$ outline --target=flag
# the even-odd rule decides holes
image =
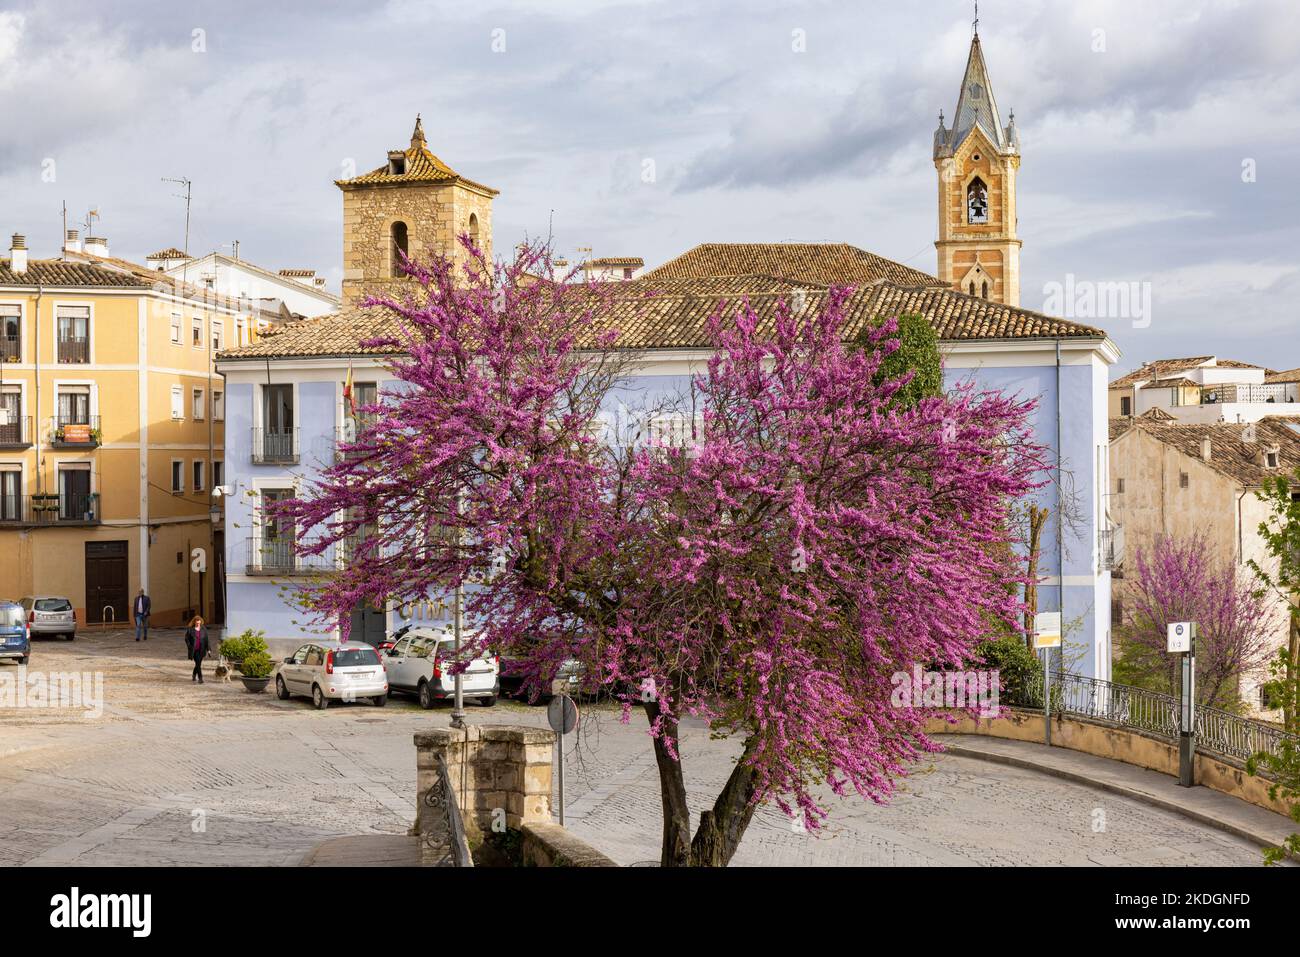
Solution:
[[[347,412],[350,417],[355,418],[356,414],[353,391],[353,374],[352,365],[350,361],[347,377],[343,389],[343,398],[346,406]]]

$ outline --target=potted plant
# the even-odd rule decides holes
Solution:
[[[240,679],[249,693],[261,693],[269,683],[274,664],[269,654],[265,651],[254,651],[245,655],[241,663],[241,674]]]
[[[248,655],[259,652],[266,653],[268,649],[263,632],[247,629],[240,634],[222,639],[218,652],[234,670],[243,672],[242,662]]]

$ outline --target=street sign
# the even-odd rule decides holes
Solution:
[[[1034,630],[1034,645],[1035,649],[1059,647],[1061,643],[1061,612],[1042,612],[1035,615]]]
[[[577,707],[572,698],[567,695],[562,694],[554,696],[548,706],[547,716],[549,725],[557,734],[564,735],[570,733],[577,727],[579,715]]]
[[[1167,651],[1171,653],[1184,653],[1190,651],[1192,639],[1196,637],[1196,624],[1192,622],[1172,622],[1167,625]]]

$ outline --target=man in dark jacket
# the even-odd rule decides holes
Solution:
[[[133,613],[136,629],[136,641],[147,640],[148,634],[148,624],[151,611],[151,600],[142,587],[133,603]]]
[[[201,616],[195,616],[192,620],[185,636],[188,654],[194,665],[192,680],[198,683],[204,683],[201,667],[203,659],[209,654],[209,639],[208,630],[204,621]]]

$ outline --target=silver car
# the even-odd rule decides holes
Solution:
[[[374,647],[364,642],[334,642],[323,641],[305,643],[291,656],[285,659],[276,676],[276,693],[283,701],[295,696],[310,697],[316,709],[325,709],[334,701],[356,701],[367,697],[378,708],[386,705],[389,683],[384,664]]]
[[[454,661],[454,637],[450,630],[423,628],[413,628],[406,632],[388,653],[385,661],[392,690],[416,695],[422,708],[431,709],[437,700],[454,697],[455,677],[450,666]],[[463,673],[462,693],[465,700],[476,700],[485,706],[492,706],[500,693],[499,660],[495,655],[484,653],[473,660]],[[472,635],[465,634],[462,640],[467,643],[472,640]]]
[[[20,602],[26,615],[32,637],[47,636],[61,636],[69,640],[74,640],[76,635],[76,618],[72,603],[67,598],[49,595],[21,597]]]

